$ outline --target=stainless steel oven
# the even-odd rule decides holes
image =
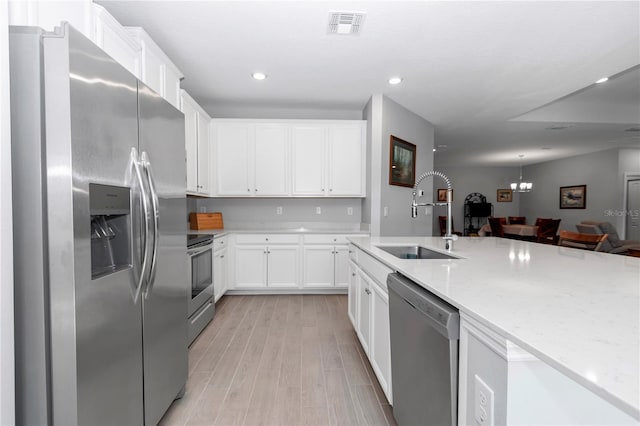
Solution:
[[[202,330],[213,318],[215,309],[215,305],[213,301],[214,292],[213,281],[213,235],[189,235],[187,243],[187,252],[189,259],[190,265],[189,269],[190,277],[189,281],[191,286],[190,290],[191,296],[189,300],[188,310],[189,324],[189,341],[192,342]]]

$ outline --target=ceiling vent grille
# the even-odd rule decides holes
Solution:
[[[365,16],[365,12],[349,12],[331,11],[329,15],[328,34],[347,35],[356,35],[360,33]]]
[[[546,130],[564,130],[576,126],[572,124],[556,124],[558,125],[553,125],[549,127],[546,128]]]
[[[625,132],[640,132],[640,127],[632,127],[627,129],[626,128]]]

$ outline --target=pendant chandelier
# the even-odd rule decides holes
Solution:
[[[512,192],[518,192],[523,193],[532,191],[533,183],[524,181],[523,182],[522,171],[522,158],[525,156],[522,154],[519,155],[520,161],[520,174],[518,182],[512,182],[510,185]]]

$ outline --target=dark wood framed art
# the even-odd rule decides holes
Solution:
[[[578,185],[576,186],[570,186],[560,187],[559,202],[559,209],[585,209],[586,207],[587,185]]]
[[[416,145],[391,135],[390,138],[390,152],[389,175],[389,184],[394,185],[408,187],[413,187],[415,182]]]

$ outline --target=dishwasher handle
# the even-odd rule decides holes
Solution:
[[[406,303],[426,317],[431,327],[450,340],[459,340],[459,314],[458,309],[454,307],[407,278],[398,273],[388,274],[387,281],[388,290],[403,299]]]

